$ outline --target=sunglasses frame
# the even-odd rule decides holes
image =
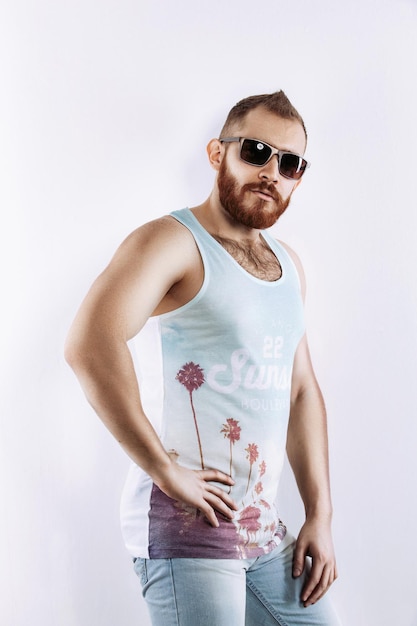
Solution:
[[[262,140],[246,137],[225,137],[218,140],[223,143],[230,143],[239,142],[241,146],[240,154],[239,155],[242,161],[256,167],[263,167],[271,160],[274,155],[277,155],[278,159],[278,169],[281,175],[286,178],[292,180],[300,180],[305,172],[311,165],[302,155],[283,150],[280,150]],[[260,143],[267,147],[271,150],[271,154],[265,162],[260,165],[247,161],[241,157],[243,140],[249,140]],[[300,177],[298,178],[294,178],[286,175],[281,172],[281,166],[282,156],[287,155],[295,156],[302,160],[305,164]]]

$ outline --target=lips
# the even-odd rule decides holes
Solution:
[[[253,192],[257,192],[269,197],[270,198],[276,201],[278,199],[275,192],[265,188],[261,187],[256,187],[258,188],[251,188],[250,190]]]

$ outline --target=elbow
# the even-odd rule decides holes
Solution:
[[[64,347],[64,358],[77,377],[94,376],[104,368],[107,368],[117,362],[121,353],[121,347],[126,347],[126,343],[118,339],[110,338],[106,335],[100,334],[94,332],[76,333],[70,333]]]
[[[81,351],[75,345],[71,340],[67,339],[64,348],[64,356],[65,360],[70,367],[75,371],[78,369],[79,364],[82,360]]]
[[[66,362],[73,370],[77,374],[79,373],[88,366],[90,350],[85,343],[75,340],[70,334],[65,343],[64,350],[64,357]]]
[[[89,322],[83,322],[76,318],[73,323],[67,335],[64,346],[64,358],[67,363],[74,371],[76,375],[88,369],[95,354],[98,350],[102,341],[101,337],[96,333],[96,326]]]

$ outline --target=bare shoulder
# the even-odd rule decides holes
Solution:
[[[302,294],[304,299],[306,290],[306,281],[303,267],[300,259],[297,253],[287,244],[281,240],[278,241],[284,248],[287,252],[294,263],[298,273],[300,280]]]
[[[141,226],[128,235],[118,248],[110,262],[93,284],[81,308],[84,319],[93,320],[96,325],[103,319],[102,325],[109,327],[119,323],[126,331],[130,339],[153,313],[178,306],[172,294],[173,289],[176,297],[179,285],[190,286],[190,277],[195,275],[200,257],[194,239],[189,231],[171,216],[164,216]],[[177,299],[188,297],[181,292]],[[189,287],[190,292],[194,284]]]
[[[174,218],[167,215],[146,223],[134,230],[122,243],[120,248],[129,247],[137,247],[141,249],[150,251],[153,249],[158,252],[163,252],[166,245],[170,249],[176,249],[179,245],[183,245],[191,249],[195,247],[193,238],[189,230]]]
[[[152,271],[153,275],[166,276],[167,280],[178,280],[187,269],[190,263],[194,262],[197,254],[197,248],[193,237],[187,228],[170,216],[165,216],[146,223],[130,233],[118,248],[108,268],[116,270],[123,267],[125,271],[140,272]]]

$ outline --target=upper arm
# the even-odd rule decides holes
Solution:
[[[296,268],[299,278],[302,297],[304,303],[306,291],[306,281],[304,272],[302,264],[300,259],[293,249],[288,246],[287,244],[280,240],[280,243],[285,249],[289,255],[293,262]]]
[[[120,246],[109,264],[93,284],[79,310],[70,335],[74,341],[86,339],[92,335],[99,336],[112,335],[126,341],[136,335],[170,289],[183,278],[196,254],[194,241],[189,232],[175,220],[169,217],[164,217],[144,225],[130,234]]]
[[[293,366],[291,399],[293,403],[300,394],[310,387],[317,388],[317,383],[313,368],[306,334],[304,334],[300,341],[295,354]],[[306,292],[306,282],[304,270],[300,259],[293,249],[283,242],[280,242],[288,253],[294,264],[298,273],[302,298],[304,303]]]

